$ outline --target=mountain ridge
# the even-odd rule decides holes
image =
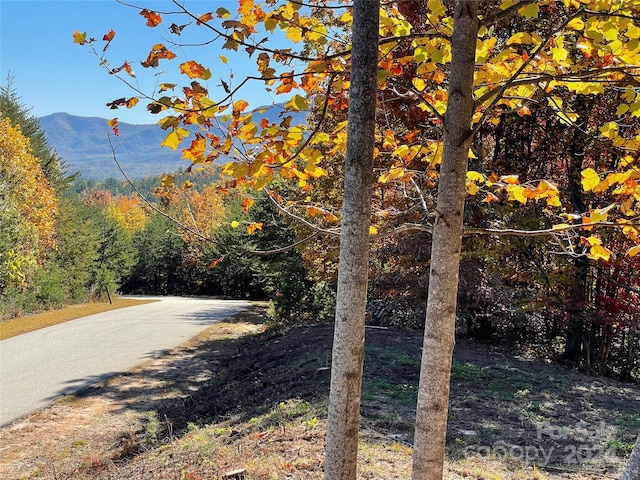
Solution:
[[[105,118],[79,116],[63,112],[58,112],[38,118],[51,148],[64,160],[70,173],[78,172],[82,178],[97,180],[123,177],[114,160],[114,150],[118,161],[129,178],[134,179],[166,173],[172,173],[188,167],[189,163],[182,159],[180,147],[176,150],[159,146],[168,133],[157,124],[141,124],[119,123],[119,135],[115,137]],[[255,109],[257,123],[262,118],[267,118],[273,122],[279,122],[284,111],[283,106],[278,104]],[[291,123],[304,123],[307,112],[299,112]]]

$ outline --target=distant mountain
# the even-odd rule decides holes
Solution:
[[[121,174],[114,161],[109,139],[109,134],[115,147],[118,161],[129,177],[135,179],[158,174],[174,172],[187,167],[189,163],[181,159],[181,148],[176,151],[159,146],[167,134],[157,124],[139,125],[119,123],[119,136],[115,138],[105,118],[76,116],[65,113],[57,113],[39,118],[40,124],[51,146],[66,163],[70,173],[78,171],[83,178],[99,180],[111,177],[120,178]],[[281,119],[282,107],[274,104],[254,115],[255,122],[265,117],[274,122],[279,123]],[[293,119],[293,124],[305,122],[306,113],[300,111]]]

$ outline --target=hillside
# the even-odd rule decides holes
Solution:
[[[180,150],[175,151],[159,146],[167,133],[156,124],[137,125],[125,123],[119,123],[119,137],[114,137],[106,119],[97,117],[82,117],[64,113],[56,113],[39,118],[40,123],[51,146],[67,163],[70,172],[78,171],[83,178],[101,180],[112,177],[122,177],[113,159],[113,155],[109,141],[109,134],[116,147],[117,158],[128,176],[133,179],[175,171],[187,167],[188,163],[182,160]],[[256,121],[266,117],[273,122],[279,122],[283,110],[281,105],[274,105],[267,108],[263,113],[256,115]],[[301,112],[294,117],[293,124],[304,122],[306,113]]]
[[[100,180],[111,177],[120,177],[121,175],[114,161],[109,139],[109,134],[116,147],[118,161],[131,178],[140,178],[144,176],[174,171],[184,166],[180,152],[160,147],[160,143],[166,134],[156,124],[138,125],[121,123],[119,127],[120,137],[114,137],[106,119],[97,117],[81,117],[63,113],[57,113],[40,118],[40,122],[50,144],[57,153],[66,161],[70,171],[78,171],[82,177]]]

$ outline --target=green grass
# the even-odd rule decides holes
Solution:
[[[49,311],[17,318],[0,321],[0,340],[4,340],[11,337],[79,318],[111,310],[154,302],[155,300],[143,300],[116,298],[112,304],[106,303],[93,303],[68,306],[62,309]]]

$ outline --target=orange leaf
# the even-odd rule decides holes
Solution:
[[[442,84],[445,78],[445,74],[442,70],[438,69],[433,75],[433,80],[438,84]]]
[[[206,148],[206,140],[200,133],[196,132],[196,138],[192,142],[190,148],[182,150],[182,154],[183,158],[196,162],[204,153]],[[202,161],[202,159],[199,160]]]
[[[244,111],[248,106],[249,105],[247,101],[243,100],[239,100],[234,103],[233,108],[233,113],[240,113]]]
[[[392,76],[397,76],[402,74],[403,70],[402,66],[396,63],[394,64],[393,64],[389,72]]]
[[[262,230],[263,224],[262,222],[254,222],[250,224],[249,224],[247,228],[247,230],[248,234],[252,234],[257,230]]]
[[[159,92],[163,92],[170,89],[172,90],[177,86],[176,84],[168,83],[163,83],[159,85]]]
[[[519,183],[519,179],[517,175],[506,175],[500,177],[499,180],[509,185],[518,185]]]
[[[212,261],[209,265],[208,268],[211,269],[215,268],[222,260],[224,258],[220,257],[222,258],[217,258]]]
[[[180,69],[181,73],[186,75],[190,78],[201,78],[206,80],[212,76],[209,70],[204,68],[202,65],[195,61],[191,60],[180,65]]]
[[[175,53],[169,50],[162,44],[155,44],[152,48],[146,60],[141,63],[144,68],[152,67],[157,67],[159,63],[159,59],[166,59],[170,60],[176,57]]]
[[[122,67],[126,72],[128,75],[135,78],[136,76],[128,62],[125,62],[122,66]]]
[[[325,210],[314,206],[309,206],[305,209],[310,216],[315,217],[320,215],[324,215],[326,212]]]
[[[162,20],[161,16],[157,13],[149,10],[145,8],[140,13],[146,20],[146,26],[151,27],[155,27],[160,24]]]
[[[208,13],[202,15],[197,19],[196,24],[196,25],[200,25],[209,21],[213,19],[213,14],[212,12],[208,12]]]
[[[114,30],[110,30],[108,33],[103,36],[103,40],[107,42],[111,42],[115,36],[115,32]]]
[[[248,15],[252,12],[254,4],[254,0],[239,0],[239,5],[238,12],[242,15]]]
[[[499,198],[495,195],[491,193],[488,193],[486,197],[482,200],[482,203],[488,203],[495,202],[499,202]]]
[[[245,214],[254,203],[254,200],[253,200],[249,198],[245,198],[242,203],[242,209]]]

